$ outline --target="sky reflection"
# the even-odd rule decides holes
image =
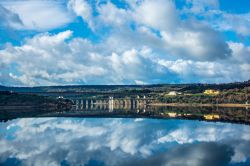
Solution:
[[[195,166],[203,166],[250,165],[250,126],[224,123],[213,123],[196,121],[174,120],[134,119],[91,118],[28,118],[26,119],[19,119],[0,124],[0,165],[106,165],[110,166],[115,165],[140,165]]]

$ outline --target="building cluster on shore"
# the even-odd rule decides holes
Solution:
[[[220,93],[220,91],[212,89],[208,89],[204,91],[203,94],[208,95],[219,95]],[[177,91],[170,91],[165,95],[170,96],[184,95],[184,93]]]
[[[205,90],[204,93],[204,94],[209,95],[219,95],[220,93],[220,91],[211,89],[207,89],[209,90]]]

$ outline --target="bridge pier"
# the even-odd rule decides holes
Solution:
[[[114,103],[113,97],[109,97],[109,102],[108,100],[109,108],[109,112],[112,112],[113,111]]]

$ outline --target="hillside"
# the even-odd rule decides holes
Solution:
[[[242,89],[245,87],[249,87],[250,85],[250,79],[249,81],[241,82],[230,83],[216,84],[203,84],[199,83],[187,84],[166,84],[144,85],[82,85],[60,86],[49,86],[27,87],[12,87],[0,86],[0,91],[26,92],[34,93],[45,92],[92,92],[96,93],[101,92],[125,93],[136,93],[140,92],[147,93],[155,92],[157,93],[171,91],[178,91],[188,93],[202,93],[204,90],[209,89],[213,89],[220,90],[220,91],[238,88],[238,89]]]

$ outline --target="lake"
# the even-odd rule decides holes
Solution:
[[[215,122],[209,122],[194,120],[166,119],[126,118],[85,118],[55,117],[49,118],[45,118],[20,118],[0,123],[0,165],[60,165],[64,166],[73,165],[100,166],[132,165],[136,166],[155,165],[180,166],[250,166],[250,125]]]

